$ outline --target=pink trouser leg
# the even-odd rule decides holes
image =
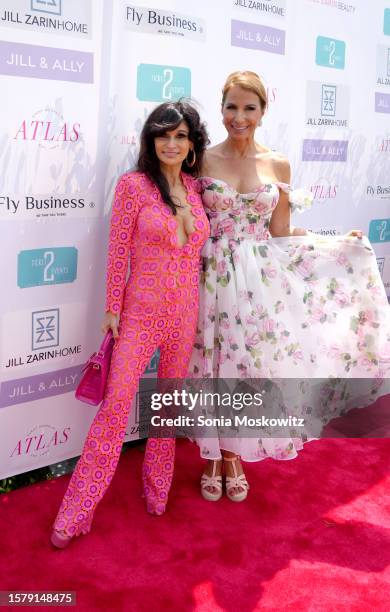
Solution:
[[[54,528],[69,535],[78,535],[89,531],[96,508],[109,486],[118,463],[133,398],[138,386],[138,382],[157,346],[156,341],[162,335],[155,329],[156,319],[137,320],[122,313],[120,335],[114,348],[105,398],[94,419],[86,439],[82,454],[73,473],[54,524]],[[145,324],[149,332],[145,333]]]
[[[166,506],[174,472],[175,448],[176,438],[167,438],[149,438],[147,442],[142,472],[144,495],[146,499],[147,511],[152,514],[160,515],[164,513]],[[161,348],[158,376],[162,379],[177,378],[184,378],[187,373],[194,341],[197,318],[197,308],[182,315],[180,323],[174,326]]]
[[[167,317],[136,319],[122,312],[120,334],[114,349],[105,398],[94,419],[85,442],[82,454],[76,466],[54,523],[54,528],[71,536],[90,531],[95,510],[110,484],[118,463],[133,397],[138,387],[139,380],[157,347],[161,346],[161,358],[159,368],[159,377],[178,378],[185,376],[192,348],[196,321],[196,312],[192,312],[167,321]],[[143,480],[148,512],[162,514],[165,508],[173,474],[174,462],[175,439],[170,438],[149,441],[143,471]]]
[[[173,478],[175,454],[175,438],[149,438],[147,442],[142,472],[144,495],[146,499],[146,507],[148,512],[152,514],[160,515],[164,513],[168,499],[169,492]]]

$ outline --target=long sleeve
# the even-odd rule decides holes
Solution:
[[[136,177],[133,173],[121,176],[116,186],[111,218],[109,239],[107,269],[106,286],[106,311],[110,311],[116,314],[121,312],[124,292],[128,268],[130,247],[134,228],[139,211],[138,189]]]

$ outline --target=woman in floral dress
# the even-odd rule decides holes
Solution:
[[[253,71],[231,73],[223,87],[222,113],[227,139],[206,152],[201,177],[202,199],[211,224],[211,236],[203,250],[204,272],[200,292],[200,313],[196,340],[188,377],[233,379],[272,378],[304,379],[310,397],[310,381],[317,378],[368,378],[375,381],[366,396],[368,403],[377,397],[382,379],[388,377],[390,369],[389,349],[390,328],[389,307],[371,246],[358,230],[345,236],[326,239],[290,225],[290,201],[299,200],[305,205],[305,194],[290,189],[290,167],[287,159],[256,142],[254,137],[267,105],[266,91],[260,78]],[[201,481],[201,494],[208,500],[218,500],[222,494],[222,471],[226,473],[226,493],[232,501],[241,501],[246,498],[249,486],[244,476],[240,460],[257,461],[269,457],[276,459],[293,459],[302,445],[302,437],[223,437],[223,431],[217,429],[198,440],[202,457],[209,460]],[[324,423],[345,408],[344,398],[336,393],[334,387],[318,408],[318,419]],[[290,385],[291,412],[303,410],[299,405],[303,396],[301,391],[292,394]]]

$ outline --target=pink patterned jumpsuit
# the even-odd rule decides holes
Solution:
[[[105,397],[90,428],[82,453],[71,479],[53,527],[70,535],[86,534],[90,529],[95,509],[110,484],[119,459],[133,397],[138,387],[138,382],[156,349],[160,347],[159,378],[182,378],[186,376],[194,341],[198,310],[198,292],[200,252],[209,234],[209,224],[203,208],[196,180],[188,175],[181,174],[194,220],[194,230],[183,247],[178,244],[176,218],[164,202],[158,189],[143,173],[133,172],[122,176],[117,184],[111,220],[108,261],[106,309],[114,313],[121,313],[118,339],[115,343]],[[149,438],[147,445],[143,468],[143,486],[148,512],[159,515],[164,512],[173,475],[175,443],[173,438]],[[126,287],[129,256],[130,254],[130,276]]]

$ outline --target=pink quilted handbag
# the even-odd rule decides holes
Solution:
[[[92,405],[98,405],[103,399],[108,375],[109,371],[112,352],[115,343],[111,329],[106,334],[98,352],[92,354],[83,368],[81,377],[74,396],[79,400]]]

